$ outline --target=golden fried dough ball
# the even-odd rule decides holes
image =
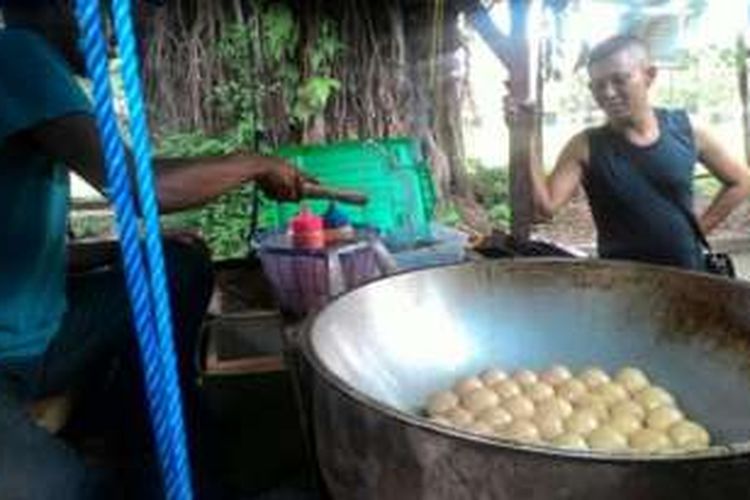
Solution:
[[[598,367],[590,367],[583,371],[577,378],[583,382],[591,389],[605,383],[610,382],[610,378],[604,370]]]
[[[669,428],[668,433],[675,447],[680,450],[691,451],[704,449],[710,445],[710,436],[705,428],[694,422],[687,420],[683,420],[676,423]]]
[[[598,386],[593,390],[593,394],[597,396],[608,406],[610,406],[622,401],[627,400],[629,397],[628,391],[621,385],[615,382],[608,382]]]
[[[484,370],[480,375],[480,380],[487,386],[492,386],[500,382],[508,379],[507,373],[503,371],[498,368],[492,368]]]
[[[440,415],[457,406],[459,402],[459,399],[457,395],[451,391],[440,391],[429,395],[427,402],[427,411],[428,415],[433,416]]]
[[[627,415],[631,415],[639,420],[643,420],[645,418],[646,412],[642,406],[632,400],[626,400],[613,405],[610,409],[610,413],[613,417],[615,416],[627,414]]]
[[[468,411],[460,407],[455,407],[450,410],[443,415],[446,418],[454,425],[462,428],[467,426],[474,421],[473,415]]]
[[[607,423],[607,425],[624,435],[628,436],[642,427],[641,420],[631,413],[620,413],[618,414],[614,414]]]
[[[622,385],[627,390],[632,394],[634,394],[644,389],[650,385],[649,379],[642,370],[632,367],[624,367],[618,371],[615,377],[615,381]]]
[[[508,425],[513,420],[513,416],[504,408],[500,406],[496,406],[485,410],[476,416],[476,420],[480,421],[485,423],[493,428],[501,428]]]
[[[551,397],[535,404],[536,408],[536,414],[543,415],[549,414],[557,416],[564,419],[568,417],[573,411],[573,407],[571,403],[560,397]]]
[[[526,442],[534,442],[539,441],[540,437],[539,430],[534,424],[534,423],[527,419],[517,419],[512,422],[500,432],[501,437],[512,440]]]
[[[537,428],[542,439],[549,441],[562,434],[565,432],[565,428],[563,424],[563,418],[557,415],[548,413],[546,414],[538,414],[533,417],[533,421]]]
[[[588,389],[584,382],[575,378],[571,378],[556,387],[556,391],[559,396],[573,403],[588,393]]]
[[[459,379],[453,387],[453,391],[459,396],[462,396],[473,391],[485,387],[481,380],[477,377],[472,376]]]
[[[600,421],[609,418],[609,411],[607,406],[603,399],[597,396],[592,393],[588,393],[580,398],[574,405],[576,408],[583,409],[589,409],[595,413]]]
[[[671,446],[670,440],[665,432],[660,431],[648,428],[642,428],[634,432],[629,436],[628,441],[630,446],[633,450],[650,453],[667,451]]]
[[[528,418],[532,417],[535,411],[534,403],[527,397],[521,395],[515,396],[507,400],[503,401],[502,405],[515,419],[520,418]]]
[[[516,381],[508,379],[500,382],[492,386],[492,388],[501,399],[507,399],[511,398],[515,396],[521,395],[521,387]]]
[[[681,411],[674,407],[670,406],[660,406],[650,412],[649,413],[646,418],[646,426],[656,430],[660,430],[663,431],[669,428],[673,425],[684,419],[684,416]]]
[[[495,392],[488,388],[484,387],[465,394],[461,398],[461,406],[462,406],[473,414],[477,414],[487,409],[498,405],[500,398]]]
[[[626,436],[613,427],[607,425],[603,425],[593,430],[586,438],[587,443],[590,448],[594,450],[605,451],[623,451],[628,449],[628,441]]]
[[[599,420],[596,413],[590,409],[586,408],[584,409],[575,409],[571,415],[564,421],[565,430],[570,433],[581,435],[586,435],[598,427],[599,423]]]
[[[675,401],[672,395],[664,389],[658,386],[649,386],[634,395],[634,400],[644,408],[645,410],[650,411],[660,406],[670,406],[675,404]]]
[[[572,373],[565,365],[554,365],[543,372],[539,377],[541,381],[555,387],[572,378]]]
[[[523,387],[533,384],[538,382],[538,377],[536,373],[530,370],[526,369],[521,369],[515,371],[512,376],[512,379],[519,383]]]
[[[531,384],[524,387],[524,394],[530,399],[535,402],[538,402],[555,396],[555,392],[552,386],[543,382],[536,382],[538,383]]]

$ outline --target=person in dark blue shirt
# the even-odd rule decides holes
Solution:
[[[29,409],[34,401],[73,390],[85,394],[89,385],[105,378],[114,359],[125,360],[132,388],[140,385],[128,302],[122,273],[114,252],[95,260],[108,266],[88,273],[86,263],[75,265],[76,274],[69,274],[66,232],[69,196],[69,172],[75,172],[104,194],[103,154],[90,104],[76,78],[84,70],[69,1],[2,0],[5,28],[0,31],[0,213],[4,214],[0,227],[0,498],[49,499],[116,498],[106,475],[94,472],[74,450],[35,423]],[[306,176],[282,160],[240,152],[220,159],[156,159],[156,187],[160,211],[166,213],[199,206],[247,182],[255,182],[272,198],[292,201],[300,199]],[[212,273],[208,256],[201,247],[170,240],[165,243],[165,256],[173,308],[176,339],[188,416],[195,415],[194,358],[196,340],[212,289]],[[144,420],[145,405],[121,416],[124,421]],[[139,439],[124,428],[118,430],[125,441]]]
[[[650,103],[649,93],[657,74],[644,42],[633,36],[614,36],[591,49],[587,66],[592,95],[607,117],[603,126],[585,130],[575,135],[564,147],[551,174],[547,178],[536,158],[532,162],[532,192],[535,211],[539,219],[548,220],[582,187],[586,192],[596,227],[599,257],[630,260],[705,271],[703,253],[696,226],[706,235],[719,225],[750,193],[750,178],[747,167],[729,154],[725,147],[703,128],[692,123],[684,111],[656,108]],[[721,189],[701,217],[692,216],[694,167],[698,161],[721,183]],[[517,119],[534,119],[533,105],[520,105],[508,99],[506,103],[506,118],[511,121]]]

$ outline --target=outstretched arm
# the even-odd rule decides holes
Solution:
[[[164,213],[182,210],[202,205],[223,194],[250,181],[254,181],[271,197],[282,200],[295,201],[301,198],[306,177],[300,172],[280,159],[250,154],[238,154],[217,158],[177,159],[161,159],[155,161],[156,187],[160,210]],[[94,118],[86,113],[77,113],[41,123],[22,133],[22,138],[27,144],[48,156],[66,164],[103,193],[105,185],[104,157]]]

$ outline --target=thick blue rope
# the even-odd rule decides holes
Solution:
[[[136,180],[141,210],[145,223],[146,253],[150,270],[151,285],[157,330],[165,371],[167,387],[179,388],[178,374],[173,333],[173,326],[161,238],[157,197],[154,188],[154,181],[150,139],[141,85],[136,44],[132,20],[131,0],[113,0],[113,18],[122,64],[121,68],[128,111],[135,163]],[[179,390],[171,390],[167,392],[169,409],[169,427],[172,431],[174,440],[178,445],[174,453],[180,473],[185,475],[189,472],[182,404]],[[178,487],[189,483],[189,475],[177,482]]]
[[[88,72],[92,80],[96,116],[104,148],[106,169],[122,251],[122,257],[142,363],[152,425],[163,476],[165,494],[168,499],[192,499],[192,492],[182,411],[171,330],[171,319],[157,219],[149,221],[149,211],[153,217],[156,212],[155,196],[150,168],[150,152],[142,104],[131,108],[131,119],[137,124],[132,131],[138,167],[137,177],[143,213],[146,217],[146,248],[153,280],[149,280],[144,260],[124,147],[118,131],[109,79],[106,43],[103,32],[98,1],[76,0],[76,10]],[[126,50],[121,54],[124,64],[137,69],[137,62],[132,60],[135,53]],[[131,86],[136,85],[136,95],[131,87],[128,96],[141,95],[135,70],[134,76],[129,77]],[[118,34],[133,44],[132,28],[123,32],[121,18]],[[120,5],[121,15],[129,15],[129,8],[124,10]]]

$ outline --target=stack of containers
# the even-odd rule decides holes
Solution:
[[[419,141],[408,138],[344,142],[323,146],[284,147],[275,153],[327,185],[361,191],[369,197],[369,203],[363,207],[339,205],[354,225],[365,225],[376,229],[391,249],[407,248],[432,241],[431,225],[436,198],[429,168],[424,158]],[[262,219],[265,223],[277,227],[285,227],[299,211],[299,205],[291,203],[268,204]],[[309,201],[309,205],[314,213],[323,213],[327,205],[326,201]]]

